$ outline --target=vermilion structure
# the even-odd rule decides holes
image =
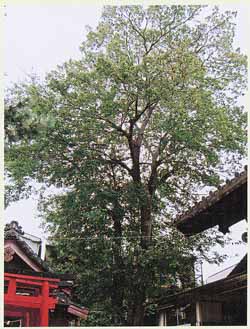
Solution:
[[[24,233],[16,220],[5,226],[5,243],[4,258],[5,262],[4,285],[4,316],[5,326],[39,327],[80,325],[80,319],[86,319],[88,314],[88,309],[78,305],[71,300],[73,283],[72,276],[65,274],[55,274],[40,257],[40,248],[39,244],[41,240]]]
[[[17,274],[5,273],[4,277],[5,283],[5,293],[4,298],[5,312],[5,316],[9,318],[18,318],[23,319],[23,326],[49,326],[49,311],[55,309],[58,299],[53,295],[53,291],[58,288],[58,283],[61,279],[56,279]]]

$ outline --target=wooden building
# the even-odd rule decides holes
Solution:
[[[224,186],[220,186],[215,192],[211,192],[207,198],[203,197],[202,201],[197,204],[190,210],[176,218],[176,227],[187,237],[201,232],[207,229],[218,225],[219,231],[225,234],[225,233],[229,232],[229,227],[244,219],[247,220],[247,166],[241,174],[236,174],[235,178],[227,182]]]
[[[163,326],[188,325],[200,326],[205,325],[247,325],[247,256],[246,254],[234,269],[225,277],[219,280],[191,289],[187,289],[177,293],[163,297],[158,301],[158,325]],[[207,229],[218,225],[220,231],[225,234],[230,226],[242,220],[247,220],[247,167],[241,174],[236,174],[235,178],[228,182],[224,185],[197,204],[189,211],[176,219],[176,226],[187,237],[201,232]],[[246,240],[245,234],[243,239]]]
[[[86,319],[88,314],[88,309],[75,304],[72,300],[73,279],[71,274],[55,274],[41,258],[41,241],[40,239],[24,233],[16,221],[12,221],[11,223],[6,225],[4,235],[4,323],[5,327],[12,326],[32,327],[51,326],[61,326],[78,325],[81,319]]]

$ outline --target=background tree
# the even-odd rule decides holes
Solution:
[[[79,282],[78,297],[88,306],[95,305],[105,313],[104,318],[99,315],[100,324],[116,324],[142,325],[148,302],[160,286],[159,273],[168,274],[169,280],[186,271],[181,265],[184,257],[207,257],[209,248],[216,240],[211,235],[203,234],[187,241],[174,228],[172,223],[173,215],[188,208],[195,200],[194,191],[203,186],[219,184],[219,171],[227,166],[231,171],[245,153],[246,133],[246,114],[236,101],[246,86],[246,57],[233,48],[234,26],[233,20],[235,13],[220,13],[217,6],[209,11],[200,6],[139,6],[105,7],[99,25],[95,31],[90,29],[86,41],[81,45],[82,60],[70,60],[47,75],[45,81],[41,82],[36,79],[15,87],[6,94],[6,168],[13,185],[7,192],[10,200],[26,193],[31,178],[48,186],[62,188],[62,193],[50,197],[41,204],[42,213],[53,242],[58,248],[58,268],[76,272]],[[221,261],[217,256],[213,261]]]

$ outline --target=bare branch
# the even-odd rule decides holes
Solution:
[[[138,137],[136,138],[135,142],[137,145],[141,145],[142,139],[143,141],[143,136],[146,128],[151,117],[154,109],[155,109],[156,103],[150,103],[152,104],[147,104],[144,110],[140,113],[139,118],[140,118],[142,114],[146,112],[146,115],[143,121],[138,133]]]

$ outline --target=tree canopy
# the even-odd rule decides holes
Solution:
[[[246,153],[246,114],[237,101],[246,87],[246,57],[233,47],[235,12],[220,13],[217,7],[207,9],[203,6],[109,6],[105,7],[99,24],[94,31],[90,28],[86,39],[81,46],[82,58],[78,60],[69,60],[48,74],[43,82],[37,79],[17,85],[6,93],[5,105],[6,157],[6,170],[12,185],[7,188],[7,203],[23,196],[29,190],[32,179],[47,186],[59,187],[62,192],[41,201],[41,212],[53,242],[58,248],[57,257],[58,269],[76,272],[79,281],[78,293],[79,299],[97,311],[90,318],[98,324],[117,324],[142,325],[147,306],[151,299],[156,296],[161,285],[160,274],[164,276],[168,285],[193,271],[192,259],[208,256],[209,247],[217,241],[224,243],[220,236],[204,233],[187,241],[175,229],[173,223],[174,214],[187,209],[197,198],[197,190],[204,186],[216,186],[219,182],[219,171],[227,166],[231,171]],[[221,261],[217,256],[210,261]]]

